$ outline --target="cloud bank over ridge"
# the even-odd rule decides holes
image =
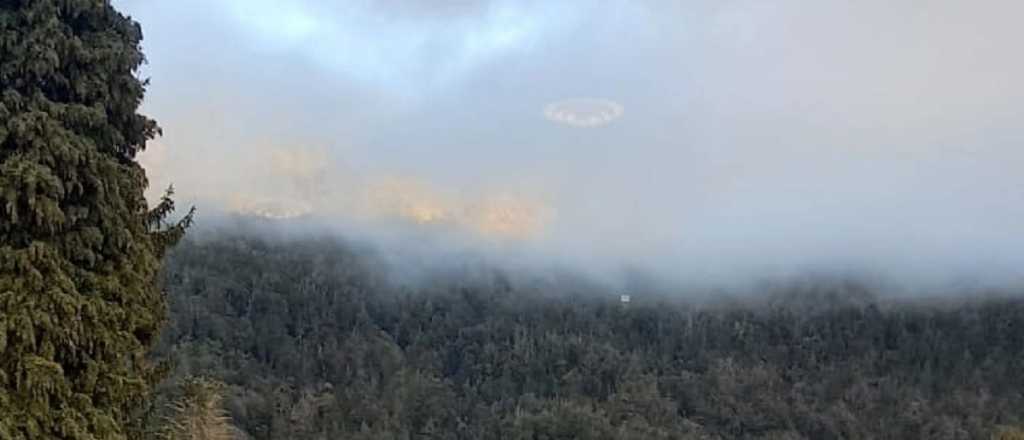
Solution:
[[[143,155],[156,190],[173,181],[181,197],[207,207],[296,214],[308,213],[371,225],[394,219],[466,230],[472,236],[527,243],[538,250],[588,264],[595,260],[638,265],[678,277],[720,279],[825,268],[873,271],[911,279],[976,279],[1007,284],[1024,280],[1024,136],[1020,115],[1024,113],[1024,60],[1013,55],[1024,33],[1015,22],[1024,5],[1011,1],[858,2],[832,3],[728,1],[718,2],[447,2],[428,8],[417,2],[233,1],[208,3],[123,0],[115,2],[143,24],[150,63],[142,74],[153,78],[144,110],[160,121],[166,134]],[[600,114],[585,128],[553,122],[543,113],[550,104],[581,97],[598,98],[626,109]]]

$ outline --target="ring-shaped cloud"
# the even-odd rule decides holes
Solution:
[[[550,103],[544,109],[544,116],[550,121],[575,127],[590,128],[605,125],[620,117],[624,111],[623,105],[610,100],[595,98],[574,98]]]

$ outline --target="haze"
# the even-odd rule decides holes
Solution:
[[[971,281],[1003,285],[1024,282],[1024,85],[1024,57],[1020,57],[1022,2],[1014,1],[741,1],[477,2],[220,0],[211,2],[124,0],[114,3],[143,24],[148,65],[141,74],[152,79],[143,111],[159,121],[165,133],[143,156],[155,195],[172,182],[184,203],[197,203],[201,213],[219,210],[309,215],[368,234],[394,222],[454,230],[496,252],[549,256],[585,267],[638,266],[674,279],[719,281],[813,271],[862,272],[917,282]],[[618,111],[595,110],[579,125],[544,116],[549,105],[567,100],[605,102]]]

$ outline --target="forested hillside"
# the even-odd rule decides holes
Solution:
[[[396,282],[394,270],[371,252],[331,239],[266,240],[239,233],[187,241],[171,254],[164,275],[172,316],[156,356],[176,364],[160,399],[174,398],[175,382],[190,374],[211,376],[226,383],[225,403],[235,424],[255,439],[656,439],[660,438],[759,439],[979,439],[1024,421],[1024,302],[1009,291],[968,300],[892,299],[854,282],[796,283],[741,300],[687,301],[685,292],[669,296],[633,292],[633,302],[625,307],[608,291],[569,276],[512,275],[482,264],[462,264],[457,270],[409,283]]]

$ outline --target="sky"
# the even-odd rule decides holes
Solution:
[[[865,272],[923,282],[966,280],[996,284],[1024,283],[1024,69],[1024,57],[1018,56],[1024,3],[1010,0],[709,1],[523,1],[114,0],[116,6],[143,24],[148,62],[140,74],[151,79],[143,111],[158,120],[164,132],[140,158],[149,171],[152,195],[173,182],[180,200],[204,211],[231,210],[282,216],[307,214],[367,235],[389,225],[413,225],[427,233],[456,230],[465,239],[499,253],[548,256],[590,267],[638,266],[683,280],[726,280],[816,271]]]

